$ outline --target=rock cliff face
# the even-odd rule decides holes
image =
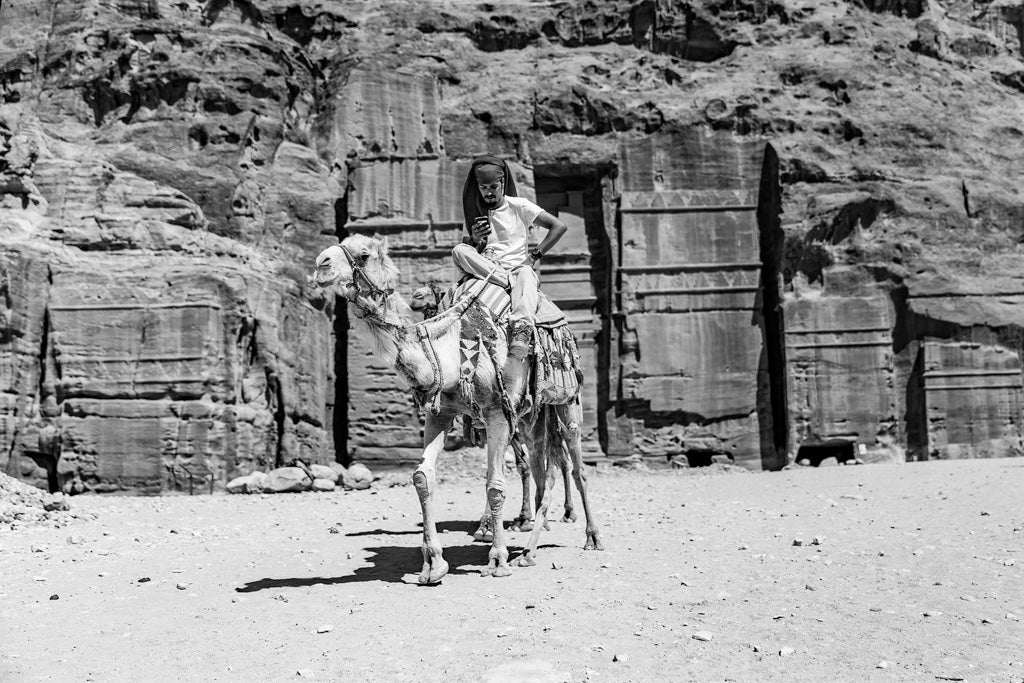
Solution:
[[[344,307],[306,291],[304,278],[318,250],[355,230],[388,236],[406,278],[402,289],[453,277],[444,255],[461,232],[458,199],[468,158],[486,150],[516,161],[526,193],[574,228],[543,273],[544,285],[568,312],[593,376],[585,397],[588,449],[594,453],[728,458],[757,467],[856,451],[871,459],[1017,454],[1021,449],[1021,323],[1024,205],[1019,183],[1024,152],[1024,4],[1018,0],[963,1],[577,0],[468,5],[454,2],[75,1],[7,0],[0,7],[0,469],[39,484],[74,489],[159,491],[215,482],[292,459],[405,461],[415,456],[419,436],[415,408],[390,375],[347,337]]]

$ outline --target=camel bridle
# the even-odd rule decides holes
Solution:
[[[352,271],[352,278],[348,285],[351,293],[346,298],[356,306],[362,314],[360,318],[373,318],[383,323],[387,313],[388,302],[395,288],[382,288],[372,281],[365,272],[364,265],[360,264],[344,244],[339,245],[347,260]],[[362,301],[372,301],[372,308]]]

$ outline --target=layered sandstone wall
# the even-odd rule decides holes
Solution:
[[[334,241],[334,188],[330,170],[309,140],[316,83],[302,55],[285,36],[269,37],[239,7],[211,4],[5,2],[0,10],[0,152],[0,413],[0,468],[37,483],[56,482],[72,489],[160,491],[184,487],[191,475],[199,488],[296,457],[315,462],[334,459],[331,435],[333,344],[329,318],[310,304],[303,289],[306,266],[321,247]]]
[[[403,288],[452,275],[442,256],[459,230],[458,193],[465,160],[486,150],[522,163],[524,184],[573,217],[587,236],[550,277],[578,288],[576,332],[590,340],[596,390],[587,407],[593,441],[617,453],[639,449],[660,456],[696,450],[715,452],[756,431],[771,466],[795,457],[801,445],[851,440],[870,446],[877,459],[1017,452],[1018,397],[1013,384],[952,390],[935,373],[1008,373],[1020,357],[1019,280],[1024,214],[1019,162],[1024,154],[1024,5],[1017,0],[946,2],[575,0],[551,3],[225,1],[177,2],[5,0],[0,18],[0,468],[39,483],[52,479],[99,490],[173,488],[184,467],[223,478],[297,457],[408,459],[419,438],[410,401],[358,346],[334,352],[335,338],[348,342],[334,303],[311,298],[303,280],[317,251],[352,230],[395,237],[409,274]],[[622,151],[635,143],[697,134],[712,156],[749,143],[770,145],[776,167],[760,177],[758,224],[767,317],[746,331],[764,342],[721,361],[701,355],[694,368],[726,363],[744,374],[714,405],[739,406],[740,414],[693,404],[700,392],[678,397],[671,410],[623,399],[621,378],[602,373],[636,354],[616,321],[630,323],[615,297],[620,249],[617,214],[628,176]],[[647,170],[650,192],[703,190],[655,165]],[[957,407],[990,389],[979,402],[1006,407],[999,429],[986,414]],[[709,336],[696,347],[727,352]],[[719,340],[740,334],[715,323]],[[997,446],[971,445],[973,433]]]

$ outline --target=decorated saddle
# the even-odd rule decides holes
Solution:
[[[493,320],[505,322],[511,308],[511,298],[507,290],[499,285],[488,282],[484,284],[483,289],[477,297],[477,302],[490,312]],[[537,326],[552,327],[566,324],[565,316],[558,306],[551,301],[544,292],[540,290],[536,320]],[[447,290],[441,297],[438,307],[439,312],[445,310],[462,297],[470,294],[481,285],[481,281],[471,276],[465,276],[454,287]]]
[[[563,313],[543,292],[539,292],[539,300],[531,368],[531,392],[534,405],[554,404],[558,405],[570,403],[577,398],[583,379],[582,365],[576,341]],[[481,280],[466,277],[442,295],[438,303],[438,312],[444,311],[463,297],[477,295],[473,307],[480,313],[486,312],[495,326],[510,336],[509,317],[511,298],[507,290],[496,284],[486,283],[481,290]],[[479,333],[480,324],[463,325],[460,351],[463,380],[470,383],[484,340]],[[475,318],[476,314],[468,312],[464,317]]]

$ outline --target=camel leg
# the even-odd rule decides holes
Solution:
[[[490,517],[489,506],[485,495],[485,500],[483,512],[480,517],[477,529],[473,534],[474,541],[490,543],[493,541],[493,534],[490,523]],[[464,416],[463,420],[469,420],[469,416]]]
[[[527,449],[520,438],[512,439],[512,446],[516,456],[516,466],[521,478],[523,492],[521,510],[519,516],[514,520],[510,528],[516,531],[530,531],[533,527],[533,507],[531,503],[530,468]]]
[[[563,454],[560,464],[563,482],[564,492],[564,514],[561,520],[563,522],[570,523],[575,522],[577,518],[574,509],[571,492],[572,470],[569,466],[569,459],[567,454]]]
[[[512,522],[510,529],[517,531],[530,531],[533,527],[533,509],[531,502],[530,472],[524,445],[517,439],[513,439],[511,444],[516,456],[516,466],[521,478],[523,490],[523,500],[520,513]],[[493,541],[493,535],[488,504],[485,500],[485,507],[477,529],[473,535],[475,540],[489,543]]]
[[[598,528],[590,508],[586,483],[587,477],[582,460],[582,453],[580,429],[582,422],[582,409],[578,399],[575,403],[565,406],[555,406],[555,412],[571,461],[572,473],[583,505],[586,522],[586,537],[585,550],[603,550]]]
[[[537,489],[537,507],[534,528],[522,553],[516,560],[516,565],[521,567],[534,566],[536,562],[536,552],[541,532],[547,529],[547,517],[556,479],[556,468],[561,466],[558,460],[565,455],[560,446],[560,438],[557,433],[557,427],[550,422],[549,409],[545,409],[534,425],[531,449],[531,464]]]
[[[503,507],[506,495],[506,486],[504,472],[504,455],[509,442],[509,427],[501,408],[493,408],[490,412],[487,428],[488,437],[487,458],[487,479],[486,490],[493,534],[492,544],[488,554],[488,566],[481,572],[485,576],[501,577],[510,575],[508,560],[508,554],[503,523]]]
[[[443,559],[441,546],[437,534],[433,510],[433,493],[436,488],[436,461],[443,448],[446,433],[452,418],[442,418],[438,416],[428,416],[425,428],[425,446],[421,463],[413,474],[413,482],[420,500],[423,519],[423,567],[417,582],[421,584],[438,584],[448,571],[448,563]]]

